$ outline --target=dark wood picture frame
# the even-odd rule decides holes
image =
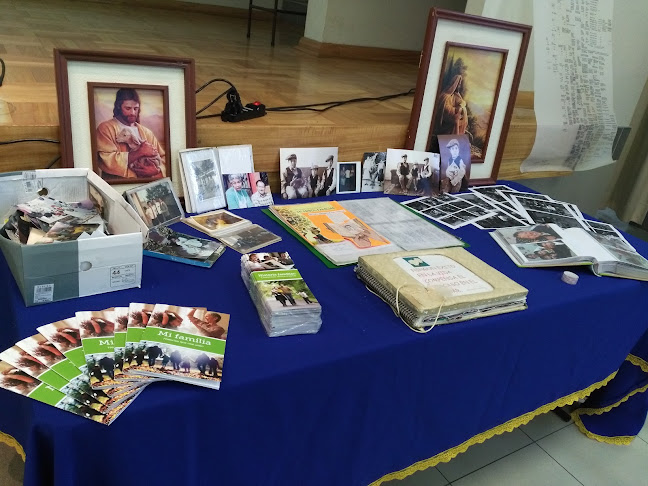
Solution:
[[[143,85],[167,85],[169,92],[169,133],[168,140],[170,148],[168,155],[171,171],[167,176],[172,179],[174,188],[178,194],[182,193],[180,170],[178,159],[180,150],[196,146],[195,85],[195,63],[193,59],[128,53],[100,52],[79,50],[54,49],[54,62],[59,115],[62,167],[83,167],[92,168],[92,150],[90,127],[89,107],[86,96],[88,82],[107,83],[118,85],[136,84]],[[139,178],[129,182],[142,182]]]
[[[500,74],[491,119],[487,131],[487,149],[482,160],[472,167],[470,185],[492,184],[496,182],[503,151],[512,115],[531,32],[531,26],[471,15],[437,8],[433,8],[430,12],[420,64],[414,101],[407,133],[405,148],[422,151],[436,151],[433,129],[434,118],[441,89],[441,83],[448,47],[459,44],[475,49],[507,51]]]
[[[88,82],[89,128],[91,135],[91,144],[93,157],[92,162],[93,170],[110,184],[144,183],[167,177],[171,174],[171,154],[169,138],[170,134],[168,86],[162,85],[141,85],[117,83],[102,83]],[[159,175],[152,177],[138,176],[134,178],[125,178],[103,174],[100,167],[99,162],[96,131],[100,122],[109,120],[112,116],[112,103],[110,107],[110,118],[105,118],[97,121],[97,90],[112,90],[112,100],[114,104],[115,93],[121,88],[134,89],[142,98],[147,92],[158,91],[161,99],[159,103],[161,110],[161,115],[157,114],[162,120],[162,129],[154,130],[157,139],[164,150]],[[139,113],[151,114],[145,101],[142,107],[144,111]],[[144,127],[151,129],[152,127],[142,121]]]

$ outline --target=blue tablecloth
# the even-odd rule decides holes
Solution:
[[[323,308],[323,324],[318,334],[267,338],[239,274],[239,254],[230,249],[209,269],[145,257],[141,288],[26,308],[4,261],[0,262],[0,284],[6,315],[0,336],[2,349],[35,332],[38,325],[73,316],[74,312],[142,302],[197,306],[231,314],[222,386],[218,391],[171,382],[151,384],[109,428],[2,390],[0,430],[15,437],[27,450],[25,485],[206,484],[245,485],[362,485],[404,475],[452,457],[473,443],[526,422],[537,414],[584,396],[611,379],[648,328],[645,312],[648,282],[594,276],[586,266],[573,269],[581,278],[575,287],[560,281],[564,268],[519,269],[485,232],[470,226],[453,232],[470,244],[469,251],[529,289],[528,310],[439,327],[424,335],[413,333],[355,277],[352,266],[328,270],[310,251],[257,208],[238,212],[284,238],[266,250],[289,252]],[[642,254],[648,255],[648,244],[629,238]],[[176,223],[176,230],[191,232],[190,228]]]

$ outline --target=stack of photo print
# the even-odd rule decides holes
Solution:
[[[221,383],[226,339],[230,315],[209,311],[204,308],[183,307],[160,304],[131,303],[128,307],[117,307],[99,311],[78,311],[73,317],[40,326],[37,333],[20,341],[0,354],[0,387],[106,425],[111,424],[151,382],[163,380],[172,380],[218,389]]]
[[[321,306],[301,276],[288,252],[274,252],[270,253],[250,253],[241,256],[241,275],[258,312],[264,328],[268,336],[272,337],[299,334],[308,334],[317,333],[321,326]]]

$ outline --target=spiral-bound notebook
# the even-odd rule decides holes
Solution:
[[[364,256],[359,258],[355,274],[369,289],[390,305],[395,312],[411,327],[420,328],[437,324],[445,324],[526,309],[526,298],[528,290],[462,248],[447,248],[401,252]]]

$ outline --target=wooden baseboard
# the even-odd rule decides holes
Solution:
[[[133,5],[143,7],[170,10],[179,10],[187,12],[202,13],[219,16],[242,18],[248,19],[248,7],[242,8],[204,4],[187,1],[171,0],[82,0],[88,2],[112,4]],[[254,19],[271,19],[272,15],[268,12],[253,10],[252,15]]]
[[[418,63],[420,56],[420,52],[415,51],[347,45],[319,42],[302,36],[296,49],[303,52],[319,57],[333,57],[368,60],[397,62]]]

